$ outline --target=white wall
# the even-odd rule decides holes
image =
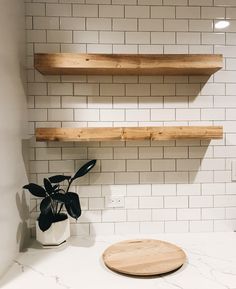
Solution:
[[[193,141],[142,142],[76,143],[32,143],[31,176],[33,181],[42,183],[43,177],[58,173],[71,173],[88,159],[97,158],[98,162],[96,168],[77,185],[76,190],[80,195],[83,206],[83,214],[77,223],[72,224],[72,234],[110,234],[170,232],[227,231],[236,229],[236,183],[231,182],[231,162],[236,158],[236,1],[232,0],[75,0],[57,0],[31,1],[26,2],[28,45],[28,84],[30,123],[30,132],[33,136],[36,127],[108,126],[187,125],[224,125],[224,139],[209,142],[197,140]],[[209,79],[205,77],[135,76],[43,76],[33,69],[33,54],[39,52],[132,53],[224,53],[224,68]],[[104,197],[111,194],[124,195],[126,207],[114,210],[105,208]],[[225,18],[231,23],[227,28],[220,30],[214,29],[214,23]],[[37,215],[36,210],[32,215],[32,226]]]
[[[24,242],[24,239],[27,234],[27,220],[28,216],[27,197],[22,192],[22,185],[27,184],[26,169],[23,157],[25,153],[25,148],[23,145],[23,141],[26,137],[27,118],[26,99],[24,88],[24,43],[25,39],[24,34],[24,5],[23,1],[15,0],[0,0],[0,35],[1,39],[0,46],[0,162],[1,166],[0,173],[0,200],[1,204],[0,217],[0,230],[1,234],[0,243],[0,274],[2,274],[10,264]]]

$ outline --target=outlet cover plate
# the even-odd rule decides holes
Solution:
[[[106,196],[105,198],[105,202],[106,208],[124,208],[124,196]]]

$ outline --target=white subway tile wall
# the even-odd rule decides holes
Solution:
[[[32,136],[30,162],[31,181],[42,184],[43,178],[58,173],[72,174],[78,167],[94,157],[98,160],[97,165],[90,174],[77,182],[73,188],[80,195],[83,212],[77,223],[71,219],[72,235],[83,235],[173,232],[195,232],[236,230],[236,183],[231,182],[231,163],[236,158],[236,1],[232,0],[94,0],[26,0],[27,55],[28,61],[29,132]],[[33,54],[41,52],[120,53],[222,53],[224,57],[224,68],[209,78],[200,76],[84,76],[44,76],[33,69]],[[207,141],[168,141],[160,142],[152,141],[59,143],[49,142],[36,143],[33,136],[35,127],[81,127],[144,126],[147,125],[223,125],[225,133],[223,140]],[[106,208],[105,196],[124,196],[124,208]],[[39,200],[32,198],[31,207],[32,228],[38,213]],[[229,22],[229,27],[220,30],[214,27],[215,23],[225,19]]]

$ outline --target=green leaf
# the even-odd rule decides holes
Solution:
[[[66,201],[66,199],[65,195],[66,194],[59,193],[51,195],[51,198],[56,201],[60,203],[65,203]]]
[[[51,177],[50,176],[49,181],[52,183],[58,183],[62,182],[66,180],[70,180],[72,178],[69,176],[60,175],[56,175]]]
[[[81,167],[76,173],[73,177],[72,180],[74,180],[85,175],[86,174],[95,166],[96,162],[96,160],[92,160],[88,162]]]
[[[52,194],[53,192],[54,191],[52,186],[50,182],[47,178],[44,178],[44,186],[46,190],[46,191],[48,194]]]
[[[42,214],[47,214],[51,209],[51,201],[50,197],[47,197],[43,199],[40,204],[40,210]]]
[[[29,192],[33,195],[37,197],[46,197],[46,192],[44,188],[38,185],[33,183],[29,183],[29,184],[24,186],[23,188],[29,190]]]
[[[51,227],[51,225],[53,222],[53,215],[51,211],[51,209],[49,212],[45,214],[41,213],[38,219],[38,223],[39,227],[43,232],[47,230]]]
[[[65,204],[66,209],[69,215],[73,218],[78,219],[80,217],[81,213],[81,209],[79,197],[76,193],[69,192],[65,194],[66,199]]]

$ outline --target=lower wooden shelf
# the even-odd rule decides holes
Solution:
[[[79,128],[36,128],[36,140],[39,141],[107,141],[118,141],[141,140],[167,140],[190,139],[199,139],[203,140],[220,139],[223,137],[223,126],[173,126],[169,127],[119,127]]]

